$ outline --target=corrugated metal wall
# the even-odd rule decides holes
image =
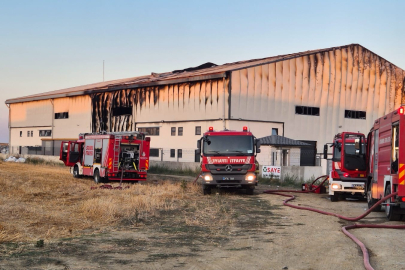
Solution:
[[[10,127],[21,127],[44,126],[52,126],[52,103],[48,100],[42,100],[40,101],[36,101],[10,104]]]
[[[249,68],[233,71],[231,75],[231,118],[236,119],[240,118],[245,119],[285,122],[285,136],[295,139],[318,141],[318,148],[323,144],[332,140],[333,135],[342,131],[359,131],[367,133],[376,119],[400,106],[405,97],[403,93],[403,82],[405,74],[403,70],[393,65],[377,55],[357,45],[342,48]],[[299,115],[295,114],[295,106],[320,107],[320,116]],[[345,110],[366,111],[366,120],[345,118]]]
[[[160,122],[162,121],[181,121],[207,119],[217,119],[222,118],[225,110],[227,118],[228,108],[228,80],[216,79],[207,81],[158,86],[124,90],[112,92],[99,93],[94,95],[92,99],[93,119],[93,131],[97,132],[102,131],[126,131],[135,129],[134,123]],[[132,108],[134,114],[128,115],[113,116],[114,109],[120,107]]]

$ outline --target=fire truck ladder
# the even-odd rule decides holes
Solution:
[[[118,171],[119,169],[120,162],[119,158],[120,160],[119,154],[120,156],[120,150],[121,136],[115,136],[114,143],[114,152],[113,161],[113,165],[114,171],[116,167]]]

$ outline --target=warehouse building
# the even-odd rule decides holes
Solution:
[[[109,131],[141,131],[151,135],[152,159],[165,161],[194,162],[200,159],[195,153],[197,139],[212,125],[217,131],[223,129],[240,130],[246,125],[258,138],[274,135],[280,135],[308,144],[301,148],[300,166],[318,166],[317,155],[325,143],[330,142],[336,133],[344,131],[359,131],[367,134],[374,120],[400,106],[405,100],[403,85],[405,74],[403,70],[360,45],[352,44],[343,46],[218,65],[209,63],[193,68],[92,84],[6,100],[9,111],[10,152],[58,155],[61,140],[76,139],[79,133]]]

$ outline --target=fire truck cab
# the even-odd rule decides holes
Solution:
[[[70,166],[70,170],[74,177],[87,176],[92,176],[97,184],[98,183],[108,180],[141,181],[145,181],[149,164],[149,160],[150,138],[139,132],[113,132],[105,133],[91,133],[79,134],[79,139],[76,141],[63,141],[60,150],[60,158],[66,166]]]
[[[385,212],[388,220],[400,220],[405,214],[405,107],[403,106],[398,109],[374,121],[374,125],[368,135],[368,153],[367,157],[368,161],[367,196],[367,201],[370,208],[379,200],[383,197],[398,192],[398,195],[386,201],[378,210],[382,208]]]
[[[337,201],[346,197],[356,197],[365,198],[366,168],[366,142],[365,135],[361,133],[343,132],[336,135],[335,136],[332,144],[330,144],[333,149],[332,166],[329,177],[329,190],[330,200],[333,202]],[[328,146],[327,143],[324,147],[324,158],[327,158]]]
[[[202,138],[197,141],[197,152],[201,154],[202,158],[201,166],[203,186],[203,190],[204,194],[210,194],[213,187],[222,188],[228,187],[241,188],[245,189],[247,194],[252,195],[257,184],[256,171],[256,166],[255,158],[257,153],[260,153],[260,143],[245,126],[242,131],[232,131],[228,130],[214,131],[213,127],[209,127],[209,131],[204,133]]]

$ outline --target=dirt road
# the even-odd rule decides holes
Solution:
[[[221,221],[213,220],[207,224],[202,222],[205,213],[196,205],[185,202],[177,210],[160,211],[159,215],[144,220],[141,226],[134,226],[123,221],[114,229],[95,234],[89,231],[78,237],[58,239],[46,241],[44,247],[35,246],[35,243],[15,243],[1,244],[0,261],[0,269],[291,269],[364,269],[360,249],[341,232],[341,227],[349,223],[330,216],[326,216],[307,211],[302,211],[282,206],[283,197],[261,193],[270,186],[259,186],[253,196],[231,193],[209,195],[208,201],[220,207],[220,213],[227,217],[227,224]],[[405,269],[402,242],[398,241],[398,235],[403,235],[402,231],[382,229],[360,229],[352,231],[370,249],[371,263],[375,269]],[[300,194],[293,203],[305,206],[311,206],[349,216],[358,216],[366,210],[366,203],[362,201],[352,201],[330,202],[326,195],[312,194]],[[360,223],[387,223],[383,212],[370,214]],[[401,224],[401,222],[389,222],[389,224]],[[194,217],[188,213],[197,213]]]

